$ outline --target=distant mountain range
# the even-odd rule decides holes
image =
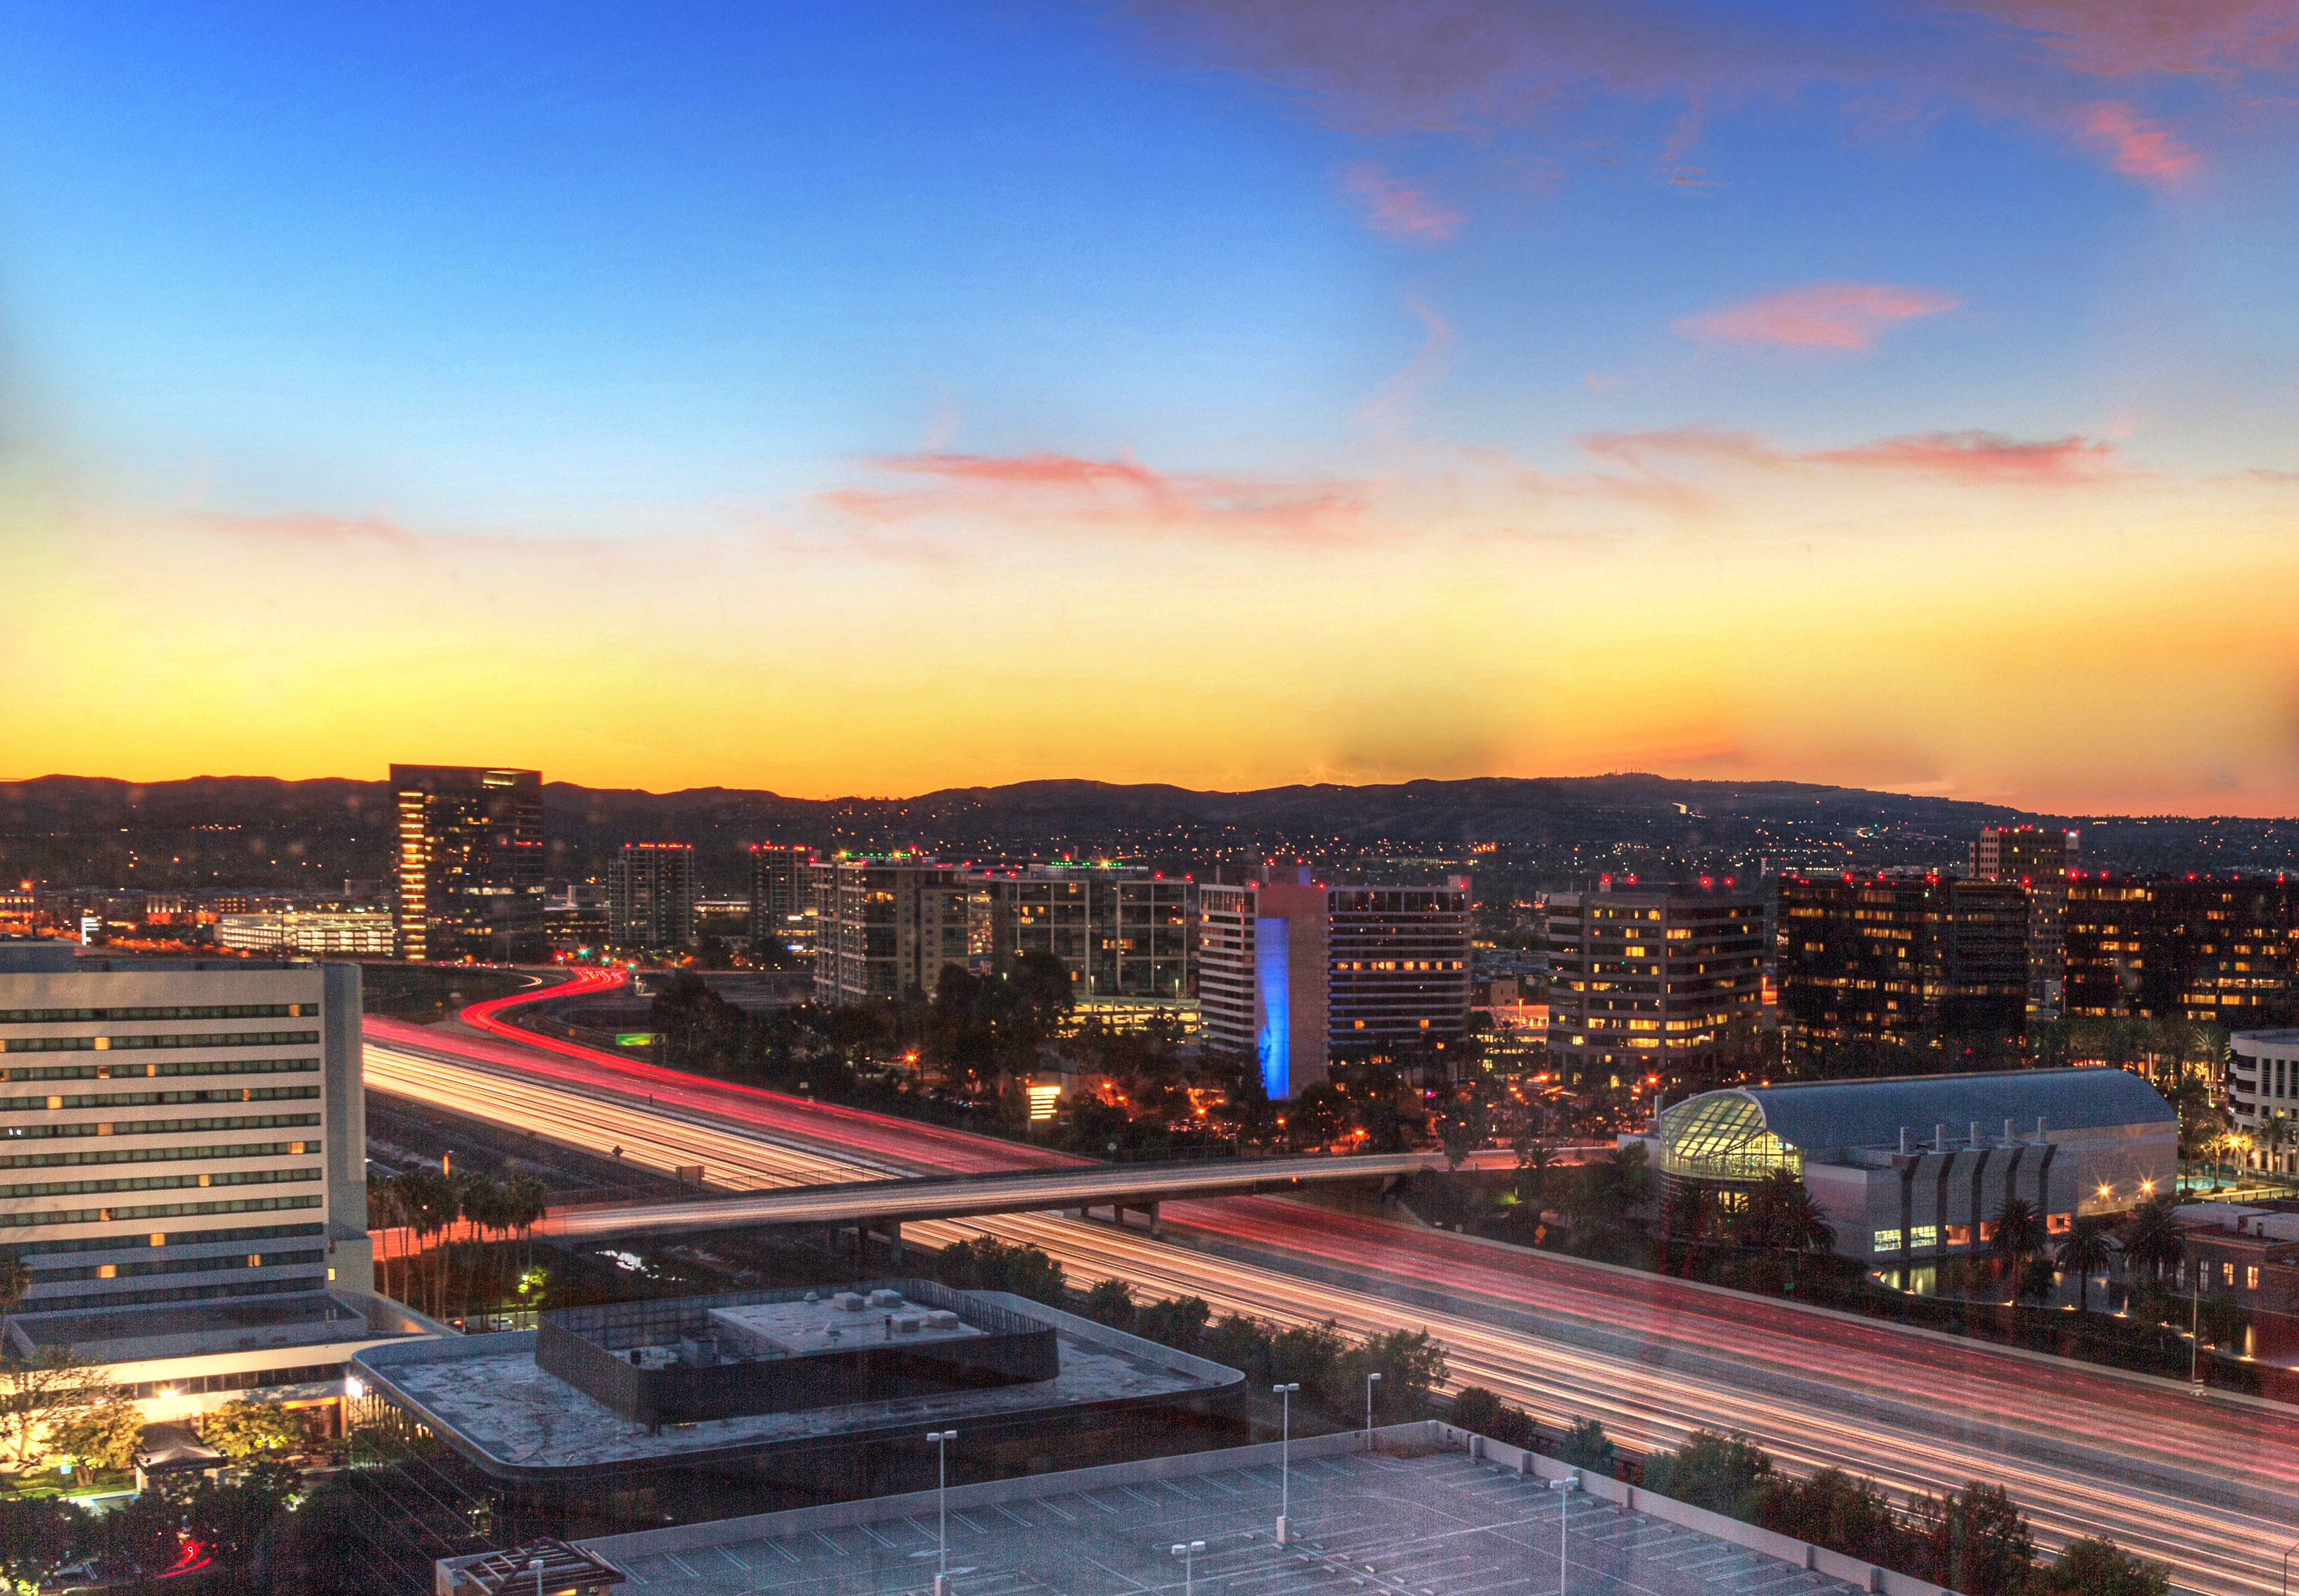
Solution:
[[[544,790],[554,874],[592,876],[622,841],[692,842],[707,887],[732,893],[746,880],[745,847],[778,840],[863,851],[916,847],[958,858],[1125,856],[1178,868],[1246,862],[1273,854],[1422,864],[1473,859],[1479,868],[1554,878],[1593,868],[1747,869],[1760,857],[1822,869],[1955,861],[1983,825],[2036,823],[2081,827],[2087,863],[2137,870],[2274,868],[2299,864],[2299,823],[2275,821],[2054,816],[1961,800],[1786,781],[1709,781],[1630,773],[1578,778],[1485,778],[1361,786],[1299,785],[1234,793],[1067,780],[946,790],[909,798],[799,799],[759,790],[705,787],[663,794],[549,782]],[[394,807],[386,781],[220,777],[144,784],[98,778],[54,776],[0,784],[0,873],[55,885],[336,887],[338,878],[378,878],[389,871]]]

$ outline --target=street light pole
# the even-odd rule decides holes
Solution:
[[[530,1559],[528,1567],[535,1575],[536,1596],[543,1596],[544,1586],[543,1580],[544,1567],[544,1560],[540,1555]]]
[[[1374,1450],[1374,1385],[1382,1378],[1382,1371],[1368,1372],[1366,1385],[1366,1445],[1369,1452]]]
[[[1568,1510],[1570,1496],[1581,1488],[1580,1476],[1576,1472],[1548,1482],[1548,1488],[1558,1493],[1560,1504],[1559,1596],[1565,1596],[1568,1584],[1567,1540],[1569,1534]]]
[[[1299,1383],[1273,1385],[1273,1392],[1281,1395],[1281,1511],[1276,1522],[1275,1538],[1279,1545],[1290,1544],[1290,1395],[1300,1389]]]
[[[950,1596],[947,1562],[947,1511],[946,1500],[947,1480],[947,1444],[957,1438],[958,1431],[952,1430],[928,1433],[927,1440],[937,1446],[938,1462],[938,1529],[937,1573],[934,1584],[934,1596]]]
[[[2200,1339],[2199,1331],[2199,1309],[2204,1262],[2199,1259],[2194,1262],[2194,1277],[2191,1290],[2191,1370],[2190,1375],[2191,1394],[2200,1394],[2203,1387],[2199,1369]]]
[[[1207,1549],[1204,1540],[1195,1540],[1185,1543],[1177,1543],[1172,1546],[1172,1553],[1184,1560],[1185,1576],[1184,1596],[1193,1596],[1193,1556],[1195,1551]]]

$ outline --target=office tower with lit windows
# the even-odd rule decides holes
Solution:
[[[1762,897],[1731,881],[1640,888],[1600,881],[1594,889],[1551,893],[1545,903],[1550,976],[1548,1040],[1549,1062],[1563,1080],[1590,1086],[1622,1086],[1657,1073],[1664,1082],[1705,1072],[1755,1029],[1762,1014],[1764,906]]]
[[[840,856],[809,865],[815,907],[815,997],[825,1005],[848,1005],[934,991],[946,965],[987,970],[989,963],[989,896],[979,872],[909,855]]]
[[[1463,877],[1440,886],[1381,886],[1315,883],[1306,867],[1270,867],[1245,883],[1204,883],[1199,887],[1198,975],[1205,1046],[1255,1061],[1268,1096],[1282,1101],[1327,1078],[1333,1063],[1362,1059],[1441,1072],[1466,1030],[1471,998],[1469,888]]]
[[[1006,968],[1019,953],[1035,953],[1058,958],[1068,971],[1078,999],[1133,998],[1179,1002],[1189,995],[1190,927],[1195,887],[1189,880],[1136,867],[1064,863],[984,872],[991,909],[992,949],[995,967]]]
[[[2067,975],[2064,1013],[2073,1016],[2216,1021],[2230,1031],[2289,1027],[2299,1021],[2299,885],[2278,877],[2123,877],[2100,874],[2070,882],[2064,920]]]
[[[755,947],[773,942],[809,950],[812,945],[813,893],[810,868],[816,861],[815,849],[805,845],[752,844],[750,848],[751,865],[749,939]]]
[[[2065,973],[2063,922],[2070,872],[2078,856],[2079,832],[2024,825],[2016,827],[1984,828],[1971,849],[1971,873],[1980,881],[2017,883],[2028,894],[2029,1013],[2036,1018],[2057,1018],[2062,1012]]]
[[[1955,1042],[1965,1046],[2008,1044],[2023,1035],[2027,1013],[2029,905],[2017,883],[1962,880],[1913,873],[1866,878],[1783,876],[1779,886],[1779,1011],[1786,1046],[1803,1056],[1863,1046],[1936,1050]]]
[[[610,862],[608,877],[609,936],[613,945],[627,947],[661,948],[683,947],[694,938],[697,886],[693,848],[686,844],[664,842],[626,843]]]
[[[395,1314],[373,1303],[366,1201],[360,968],[355,964],[78,956],[68,945],[0,939],[0,1243],[29,1267],[29,1287],[10,1315],[11,1353],[62,1344],[103,1365],[153,1421],[177,1418],[239,1394],[313,1401],[341,1397],[345,1344],[369,1342]]]
[[[528,770],[393,765],[389,773],[398,814],[397,927],[400,956],[411,960],[518,962],[547,956],[544,926],[544,816],[539,773]]]

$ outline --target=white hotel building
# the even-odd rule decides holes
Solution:
[[[154,1420],[181,1418],[243,1393],[309,1402],[338,1398],[344,1361],[356,1347],[419,1327],[400,1309],[373,1297],[365,1202],[360,972],[356,964],[80,958],[70,944],[0,939],[0,1245],[29,1265],[31,1286],[7,1324],[11,1352],[62,1344],[110,1366]]]

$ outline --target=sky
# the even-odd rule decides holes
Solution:
[[[1690,6],[1668,0],[1140,0],[1135,4],[144,5],[88,3],[12,9],[0,114],[0,774],[380,776],[389,761],[518,765],[591,785],[884,795],[1055,776],[1217,787],[1619,771],[1836,782],[2082,813],[2299,814],[2299,0],[1908,0]]]

